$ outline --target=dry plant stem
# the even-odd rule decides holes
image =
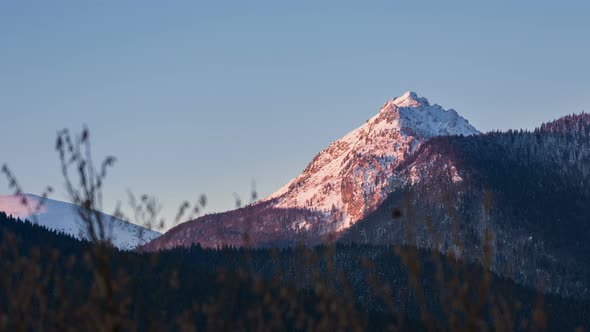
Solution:
[[[87,234],[96,244],[90,252],[90,259],[95,270],[98,301],[103,304],[109,317],[109,321],[112,331],[120,331],[121,327],[119,313],[117,309],[118,305],[115,300],[113,278],[108,257],[111,237],[107,232],[103,215],[99,212],[102,208],[102,187],[107,174],[107,169],[113,166],[115,157],[106,157],[98,171],[93,164],[88,128],[84,128],[80,136],[72,137],[67,129],[62,130],[58,135],[56,146],[67,191],[71,200],[78,208],[78,214],[86,226]],[[76,185],[70,172],[71,167],[75,169],[78,180]]]

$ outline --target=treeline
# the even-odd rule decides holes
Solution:
[[[0,329],[5,330],[177,330],[188,328],[199,330],[253,330],[258,329],[289,330],[382,330],[392,326],[403,330],[438,329],[459,330],[463,328],[480,329],[484,326],[505,330],[527,330],[533,327],[568,330],[588,323],[590,303],[551,296],[544,297],[538,293],[491,274],[479,265],[467,263],[426,250],[417,250],[410,247],[366,245],[333,245],[310,248],[256,249],[225,248],[216,250],[195,246],[156,253],[125,252],[109,247],[83,242],[30,223],[17,220],[0,213],[0,258],[3,264],[0,285],[3,292],[0,301]],[[107,267],[95,266],[90,258],[97,252],[106,255]],[[111,282],[104,283],[104,272]]]

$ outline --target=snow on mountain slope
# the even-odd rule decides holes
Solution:
[[[478,131],[452,109],[446,110],[413,92],[407,92],[400,97],[389,100],[380,109],[378,113],[361,126],[330,145],[316,156],[301,174],[276,192],[261,201],[242,209],[202,217],[176,226],[162,236],[142,247],[145,250],[159,250],[198,243],[207,247],[217,247],[225,245],[244,246],[289,245],[304,241],[308,243],[319,243],[337,237],[354,224],[376,209],[395,188],[398,183],[393,181],[394,171],[407,157],[413,155],[424,142],[436,136],[461,135],[476,135]],[[455,180],[460,181],[460,174],[456,174]]]
[[[263,201],[272,201],[274,206],[282,208],[306,208],[323,211],[329,214],[340,212],[340,221],[334,230],[338,231],[346,228],[372,210],[381,202],[391,190],[389,180],[396,166],[408,156],[415,152],[423,141],[436,136],[459,135],[474,135],[480,133],[453,109],[446,110],[437,104],[431,105],[426,98],[420,97],[414,92],[408,91],[400,97],[391,99],[383,105],[378,113],[364,124],[333,143],[326,149],[316,156],[303,173]]]
[[[77,213],[75,205],[69,203],[48,199],[47,198],[36,215],[38,223],[50,229],[63,232],[78,238],[83,238],[88,239],[87,231],[82,220]],[[160,236],[160,233],[156,232],[135,224],[101,213],[102,218],[107,226],[106,229],[107,236],[111,239],[113,245],[121,249],[132,249],[142,244],[152,240]],[[14,195],[10,195],[0,196],[0,210],[10,215],[24,219],[27,219],[33,222],[32,214],[42,198],[36,195],[26,194],[30,209],[22,205],[21,197]]]

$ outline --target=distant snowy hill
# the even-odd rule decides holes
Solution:
[[[68,203],[50,199],[46,199],[44,203],[36,216],[39,224],[53,230],[60,231],[76,237],[88,239],[86,228],[83,222],[77,213],[75,205]],[[160,236],[160,233],[153,231],[141,226],[101,213],[102,218],[105,222],[106,226],[106,234],[112,240],[113,245],[121,249],[133,249],[142,244],[150,241]],[[31,210],[21,204],[21,197],[13,195],[0,196],[0,210],[10,215],[24,219],[28,219],[33,223],[32,213],[42,198],[36,195],[26,194]]]

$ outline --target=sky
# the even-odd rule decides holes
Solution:
[[[234,208],[234,192],[246,202],[254,185],[259,197],[268,195],[299,174],[318,152],[378,112],[380,106],[387,100],[411,90],[446,108],[453,108],[480,130],[531,128],[561,116],[590,109],[590,2],[586,1],[332,1],[57,1],[0,1],[0,162],[10,166],[26,192],[39,193],[48,184],[57,189],[52,198],[66,200],[54,146],[56,133],[61,127],[79,131],[85,123],[90,129],[96,159],[112,154],[119,159],[106,182],[104,211],[111,212],[117,201],[127,202],[126,190],[157,196],[164,207],[163,216],[171,219],[182,200],[196,201],[201,194],[208,195],[207,213]],[[6,179],[0,177],[0,193],[10,193]]]

